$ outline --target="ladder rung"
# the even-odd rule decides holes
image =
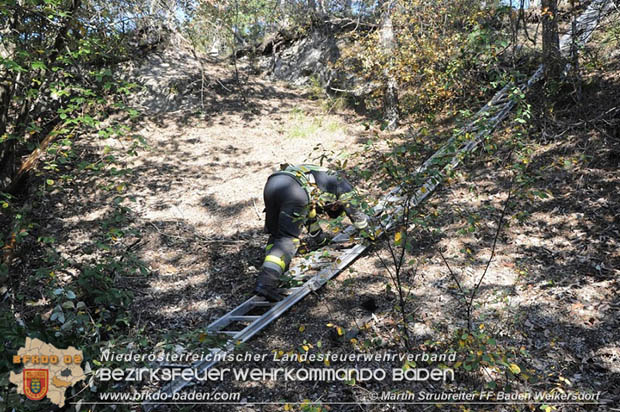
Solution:
[[[237,334],[241,331],[218,331],[218,333],[226,334],[232,336],[238,335]]]
[[[261,297],[255,295],[227,314],[211,323],[207,328],[207,332],[217,332],[228,325],[233,321],[242,319],[234,319],[236,318],[247,316],[246,314],[256,308],[261,307],[270,307],[274,305],[274,303],[268,301]]]
[[[231,316],[228,318],[232,321],[253,321],[260,318],[260,316],[251,316],[246,315],[242,316]]]
[[[267,300],[262,301],[258,301],[256,300],[252,302],[254,308],[255,307],[260,307],[273,306],[274,304],[274,302],[267,301]]]

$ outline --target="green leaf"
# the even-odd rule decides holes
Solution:
[[[41,69],[43,70],[47,70],[47,68],[45,64],[41,61],[36,61],[31,64],[32,69],[37,70]]]
[[[9,59],[3,59],[2,63],[9,71],[20,72],[26,72],[27,70],[14,61]]]

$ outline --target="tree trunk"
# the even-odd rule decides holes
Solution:
[[[16,101],[15,96],[22,96],[25,92],[20,84],[20,72],[9,90],[0,84],[0,128],[3,135],[7,130],[17,137],[23,136],[31,118],[36,118],[40,115],[42,100],[47,93],[50,74],[42,78],[36,98],[24,96],[19,109],[14,110],[14,113],[5,111],[11,103]],[[23,179],[25,172],[19,172],[19,180],[13,176],[18,166],[19,157],[24,149],[24,145],[19,144],[13,139],[0,144],[0,190],[7,190],[7,184],[13,191]],[[57,33],[53,43],[50,48],[50,52],[45,61],[47,67],[53,67],[64,50],[70,37],[69,30],[72,22],[77,20],[77,13],[82,0],[71,0],[60,28]],[[17,13],[13,20],[13,29],[20,33],[21,28],[19,26]],[[3,42],[2,54],[7,48],[6,41]],[[36,71],[29,71],[30,76],[37,76]],[[27,79],[24,83],[29,83],[31,79]]]
[[[322,16],[328,15],[327,14],[327,10],[326,3],[325,5],[326,0],[316,0],[318,1],[319,11]]]
[[[559,78],[562,70],[562,60],[560,51],[558,27],[557,4],[558,0],[541,0],[543,34],[543,62],[545,69],[545,77],[547,81]]]
[[[4,135],[7,130],[8,123],[9,107],[11,99],[12,93],[12,86],[9,81],[0,82],[0,137]]]
[[[393,1],[385,5],[385,9],[381,24],[379,41],[382,49],[386,55],[386,64],[383,71],[385,80],[384,101],[383,103],[384,117],[387,123],[387,130],[393,130],[397,128],[399,120],[398,101],[398,83],[391,72],[394,56],[395,42],[392,21],[392,11]]]
[[[27,174],[35,168],[38,161],[49,145],[59,135],[58,131],[64,123],[58,123],[47,135],[39,145],[23,162],[21,166],[11,182],[5,190],[7,193],[15,194],[24,190],[22,185]]]
[[[352,0],[345,0],[344,8],[344,12],[345,16],[351,16],[352,12]]]
[[[9,124],[11,120],[10,108],[15,93],[16,83],[14,74],[10,71],[6,69],[0,68],[0,109],[0,190],[10,181],[10,177],[14,170],[15,162],[15,140],[4,140],[5,133],[10,131]],[[4,59],[11,59],[15,51],[16,45],[13,39],[14,33],[20,22],[21,15],[17,11],[0,31],[0,57]]]

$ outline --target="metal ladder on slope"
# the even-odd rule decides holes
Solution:
[[[207,328],[207,332],[223,334],[229,337],[227,343],[221,348],[210,348],[210,354],[221,355],[234,351],[236,346],[247,341],[311,292],[317,290],[350,264],[366,250],[369,245],[359,242],[353,246],[337,252],[332,255],[327,247],[320,249],[303,259],[287,272],[297,281],[306,281],[303,285],[289,289],[289,294],[279,302],[270,302],[259,296],[253,296],[220,318],[211,323]],[[480,143],[510,112],[516,103],[510,99],[510,92],[515,84],[507,84],[483,107],[477,112],[472,121],[460,133],[453,137],[415,171],[415,175],[426,175],[426,180],[410,199],[410,206],[415,207],[425,200],[437,187],[448,173],[456,168],[467,154],[473,151]],[[374,208],[375,214],[378,215],[389,210],[389,214],[383,215],[381,225],[376,234],[377,238],[390,229],[399,221],[404,209],[403,202],[406,198],[402,187],[398,186],[382,197]],[[584,44],[590,37],[602,15],[611,7],[611,0],[594,0],[577,20],[577,26],[582,32],[578,35],[580,44]],[[180,378],[164,386],[159,392],[172,395],[192,383]],[[343,243],[353,240],[356,230],[353,226],[349,226],[333,239],[331,243]],[[523,92],[542,78],[544,68],[541,64],[527,82],[519,87]],[[218,359],[194,363],[191,367],[202,373],[217,364]],[[566,52],[570,46],[571,32],[563,36],[560,43],[562,52]],[[157,406],[157,402],[144,402],[143,406],[146,412],[154,410]],[[308,279],[307,270],[319,271]],[[459,143],[458,136],[473,136]],[[450,161],[443,163],[444,157],[451,157]],[[329,255],[330,259],[325,262],[325,252]]]

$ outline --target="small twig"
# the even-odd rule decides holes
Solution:
[[[142,241],[142,239],[141,237],[139,238],[127,247],[127,251],[129,252],[130,251]],[[121,259],[122,261],[122,258]]]
[[[494,238],[490,256],[488,260],[484,271],[482,275],[475,286],[470,297],[468,307],[468,313],[470,314],[474,299],[477,292],[480,286],[488,271],[490,264],[494,257],[498,238],[501,231],[502,225],[512,194],[512,185],[514,180],[514,176],[510,183],[509,189],[508,196],[505,202],[502,212],[498,221],[498,226]],[[471,321],[471,315],[468,320],[468,327],[470,331],[472,328]]]
[[[215,79],[216,82],[220,84],[220,86],[221,86],[227,91],[232,93],[232,90],[226,87],[219,79]]]
[[[403,325],[403,333],[401,336],[404,340],[406,349],[410,350],[411,340],[408,329],[409,325],[407,317],[407,312],[405,307],[407,298],[411,290],[409,290],[406,297],[402,290],[407,289],[403,284],[403,266],[405,266],[404,260],[405,256],[408,237],[407,229],[409,225],[409,216],[412,197],[406,197],[403,213],[403,225],[401,229],[404,228],[404,235],[401,239],[401,245],[400,254],[396,251],[388,239],[386,243],[393,265],[393,273],[390,268],[379,252],[377,255],[395,287],[398,295],[400,309],[400,313]]]
[[[450,274],[452,278],[455,282],[459,290],[463,297],[465,296],[465,293],[456,275],[452,270],[441,250],[440,247],[438,250],[440,255]]]
[[[260,214],[255,201],[255,198],[252,198],[252,201],[254,209],[256,213],[258,219],[261,220],[262,220],[262,216]]]

